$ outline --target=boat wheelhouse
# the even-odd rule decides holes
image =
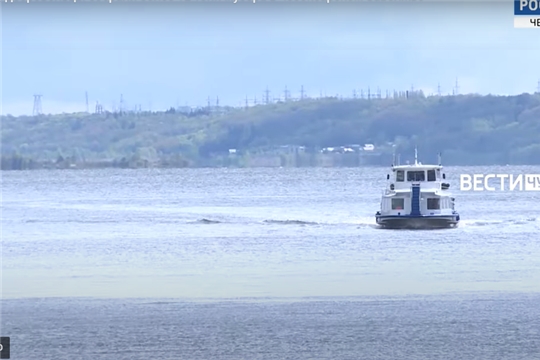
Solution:
[[[425,165],[417,161],[417,153],[415,149],[415,162],[411,165],[392,165],[392,175],[387,175],[388,184],[382,195],[380,211],[376,213],[376,223],[384,228],[407,229],[424,229],[456,227],[461,217],[455,210],[454,199],[449,190],[450,184],[445,181],[446,177],[442,170],[440,155],[438,165]]]

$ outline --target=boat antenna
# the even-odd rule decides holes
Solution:
[[[396,158],[395,145],[393,145],[393,150],[392,163],[392,167],[394,167],[396,163]]]
[[[442,154],[440,151],[438,155],[438,161],[440,167],[442,164]]]
[[[417,158],[418,158],[417,155],[417,147],[415,147],[415,165],[418,165]]]
[[[400,165],[400,154],[397,154],[397,164]]]

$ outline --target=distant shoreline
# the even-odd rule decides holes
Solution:
[[[243,155],[235,154],[224,156],[215,156],[191,160],[179,154],[157,157],[150,159],[134,155],[124,157],[120,159],[90,160],[82,161],[72,157],[65,158],[60,155],[56,161],[36,159],[15,154],[10,156],[2,155],[1,170],[65,169],[121,168],[126,169],[151,168],[279,168],[312,167],[349,167],[382,166],[387,165],[387,159],[391,159],[390,155],[375,153],[367,155],[351,154],[315,154],[249,154]]]
[[[149,169],[220,169],[224,168],[231,169],[272,169],[295,168],[316,168],[320,169],[329,168],[389,168],[392,164],[359,164],[355,165],[351,164],[319,165],[303,165],[299,166],[285,165],[266,165],[262,164],[249,166],[236,164],[220,165],[198,164],[190,164],[150,163],[125,164],[116,162],[104,161],[99,161],[79,163],[71,163],[67,164],[63,163],[45,162],[34,162],[22,167],[10,167],[2,164],[1,171],[25,171],[48,170],[61,170],[70,171],[100,169],[121,169],[126,170]],[[499,164],[442,164],[446,167],[463,166],[473,167],[492,166],[540,166],[537,164]]]

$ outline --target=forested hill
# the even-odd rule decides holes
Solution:
[[[315,154],[325,147],[337,147],[349,144],[373,144],[387,154],[393,143],[401,154],[411,153],[416,144],[423,154],[435,154],[442,150],[446,164],[540,164],[540,94],[525,94],[517,96],[487,96],[467,95],[436,97],[424,97],[421,93],[411,96],[386,99],[351,99],[323,98],[254,106],[243,109],[201,109],[190,114],[173,109],[165,112],[43,115],[35,116],[2,116],[2,158],[19,157],[37,160],[69,158],[76,162],[103,159],[124,160],[132,158],[154,160],[167,158],[184,159],[186,164],[196,164],[229,155],[229,149],[238,149],[238,154],[263,154],[282,145],[300,145]]]

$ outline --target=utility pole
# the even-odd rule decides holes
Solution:
[[[120,114],[123,114],[124,110],[124,103],[123,94],[121,94],[120,99],[120,106],[119,110]]]
[[[33,114],[34,116],[41,115],[42,113],[42,105],[41,101],[42,95],[40,94],[36,94],[34,95]]]

